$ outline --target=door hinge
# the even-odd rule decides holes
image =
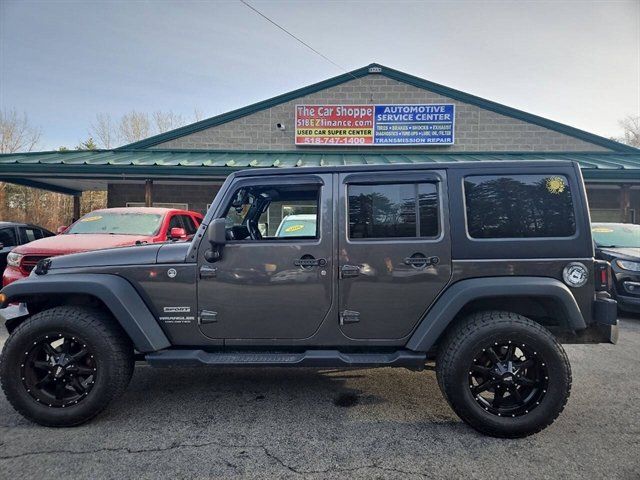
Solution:
[[[200,325],[215,323],[217,322],[217,316],[218,312],[206,310],[201,310],[199,313],[198,320]]]
[[[360,321],[359,314],[360,316],[360,312],[356,311],[348,310],[344,310],[340,315],[340,325],[343,325],[357,323]]]

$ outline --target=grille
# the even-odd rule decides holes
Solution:
[[[38,262],[43,259],[48,258],[47,256],[33,255],[24,256],[21,262],[21,268],[24,272],[29,273],[33,270]]]

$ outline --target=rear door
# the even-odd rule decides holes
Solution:
[[[369,174],[339,174],[339,284],[340,328],[347,337],[357,339],[398,339],[409,335],[451,277],[451,256],[445,171],[404,171]]]

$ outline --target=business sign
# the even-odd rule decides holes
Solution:
[[[368,146],[391,145],[453,145],[454,141],[455,108],[453,104],[401,104],[397,105],[296,105],[295,126],[295,145],[321,145]]]

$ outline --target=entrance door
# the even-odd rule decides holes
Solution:
[[[445,175],[442,171],[427,172],[419,171],[393,174],[340,174],[339,223],[339,284],[340,328],[345,336],[356,339],[400,339],[410,334],[427,309],[449,280],[451,273],[451,257]]]
[[[218,217],[225,217],[227,226],[227,242],[221,250],[221,259],[211,264],[204,259],[204,252],[211,247],[205,241],[200,245],[199,258],[200,278],[198,282],[199,321],[202,332],[209,337],[227,339],[303,339],[313,336],[327,315],[331,306],[333,293],[332,262],[332,175],[307,175],[281,176],[274,177],[262,176],[238,180],[235,187],[223,201]]]

